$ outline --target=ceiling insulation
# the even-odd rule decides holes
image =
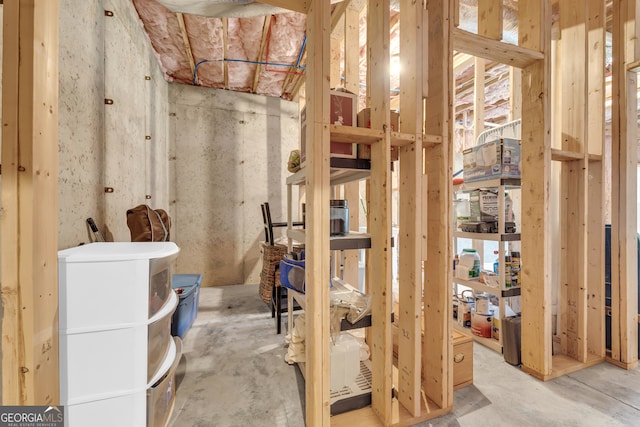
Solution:
[[[243,18],[269,15],[287,12],[287,10],[250,0],[156,0],[171,11],[210,17],[228,17]]]

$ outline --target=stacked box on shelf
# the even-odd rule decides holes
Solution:
[[[495,178],[521,178],[521,149],[519,140],[507,138],[503,138],[498,141],[493,141],[467,149],[463,151],[463,159],[464,181],[471,182]]]

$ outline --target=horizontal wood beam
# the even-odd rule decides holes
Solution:
[[[462,30],[455,27],[452,31],[454,50],[519,68],[525,68],[536,61],[544,58],[543,54],[537,51],[498,41]]]
[[[306,14],[309,8],[311,1],[309,0],[260,0],[259,3],[268,4],[277,7],[279,7]]]

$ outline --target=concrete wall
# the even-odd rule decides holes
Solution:
[[[171,192],[171,196],[175,203],[172,208],[174,239],[181,249],[177,270],[182,273],[202,273],[204,286],[246,283],[258,283],[261,264],[259,241],[264,240],[260,203],[269,201],[274,221],[286,220],[286,165],[290,151],[299,145],[298,104],[273,98],[181,85],[170,85]]]
[[[130,237],[126,221],[126,209],[145,203],[158,207],[168,208],[167,122],[168,89],[147,41],[132,3],[127,0],[94,0],[88,1],[60,0],[60,21],[59,176],[59,247],[64,248],[91,241],[92,237],[86,224],[86,218],[93,217],[104,235],[117,241],[129,241]],[[105,105],[105,98],[113,99],[113,105]],[[113,187],[113,193],[105,193],[104,187]],[[105,9],[114,12],[112,17],[105,16]]]

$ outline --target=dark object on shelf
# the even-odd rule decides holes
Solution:
[[[461,227],[463,232],[482,233],[498,233],[498,221],[483,221],[481,222],[467,221],[462,223]],[[516,227],[515,222],[505,222],[505,233],[511,234],[516,232]]]
[[[330,200],[330,235],[345,235],[349,233],[349,217],[348,200]]]
[[[263,219],[263,224],[265,236],[265,243],[273,246],[275,244],[274,240],[273,227],[285,227],[289,226],[287,222],[273,222],[271,216],[270,210],[268,201],[260,205]],[[292,225],[294,227],[303,227],[305,222],[293,222]]]
[[[503,319],[503,355],[506,362],[512,365],[517,366],[521,364],[521,317],[507,317]]]
[[[174,274],[172,277],[172,287],[179,298],[179,303],[172,317],[171,332],[172,336],[177,336],[183,339],[192,326],[197,317],[199,296],[202,279],[202,275],[198,274]]]

